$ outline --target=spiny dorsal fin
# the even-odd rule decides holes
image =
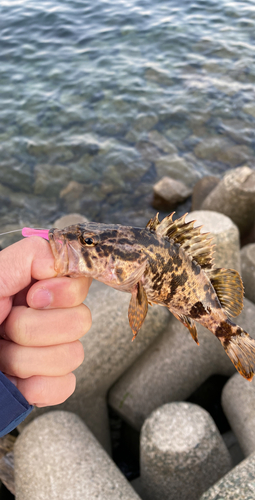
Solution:
[[[160,223],[158,218],[159,212],[155,215],[155,217],[150,219],[146,226],[146,228],[148,228],[151,232],[156,230],[156,228]]]
[[[228,315],[234,317],[240,314],[242,310],[243,306],[243,286],[241,278],[239,274],[236,270],[220,268],[212,270],[206,272],[216,292],[220,302],[222,306]]]
[[[190,257],[193,260],[203,268],[209,269],[212,267],[213,253],[212,237],[208,237],[210,233],[206,233],[200,234],[201,226],[194,228],[195,221],[191,221],[185,224],[185,218],[187,213],[175,221],[171,220],[175,212],[173,212],[160,222],[159,223],[158,214],[152,219],[148,223],[146,227],[151,231],[165,238],[174,240],[174,242],[180,244],[185,251]]]

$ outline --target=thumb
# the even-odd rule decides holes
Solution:
[[[6,248],[0,252],[0,325],[10,311],[12,303],[11,297],[30,284],[31,278],[40,279],[50,278],[56,276],[54,268],[54,259],[48,242],[42,238],[36,237],[32,237],[20,241]]]

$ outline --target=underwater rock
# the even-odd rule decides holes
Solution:
[[[154,194],[152,204],[155,209],[161,210],[165,210],[165,211],[174,209],[176,206],[186,200],[192,193],[192,189],[186,187],[184,183],[171,178],[165,176],[153,186],[153,190]]]

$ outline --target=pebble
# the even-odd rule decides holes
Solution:
[[[136,143],[136,148],[139,153],[144,161],[153,162],[154,162],[160,157],[160,153],[157,147],[152,143],[147,140],[141,140]]]
[[[67,212],[75,211],[79,211],[81,204],[81,199],[83,198],[84,192],[84,185],[76,181],[70,181],[60,192],[59,197],[62,201],[65,208]]]
[[[253,500],[255,497],[255,453],[239,464],[200,497],[200,500]]]
[[[199,159],[215,161],[219,161],[218,157],[221,153],[221,152],[226,150],[235,145],[234,143],[228,139],[218,136],[212,137],[204,138],[203,141],[196,145],[194,149],[195,154]]]
[[[29,155],[33,156],[41,160],[43,158],[53,162],[63,162],[72,160],[74,156],[70,148],[54,143],[56,142],[52,142],[46,141],[48,142],[29,143],[27,147],[27,151]]]
[[[182,157],[176,154],[169,154],[162,156],[155,162],[157,173],[159,178],[166,176],[173,178],[176,180],[181,181],[187,186],[191,187],[196,183],[200,176],[198,172]]]
[[[180,127],[174,126],[172,124],[171,128],[166,128],[165,133],[165,134],[176,147],[181,149],[183,147],[183,143],[188,136],[190,135],[191,131],[189,128],[182,123]]]
[[[106,399],[108,390],[123,373],[148,347],[152,342],[165,328],[169,320],[169,314],[166,309],[158,306],[149,309],[145,322],[135,341],[131,343],[132,335],[128,320],[128,310],[130,295],[113,289],[99,282],[93,281],[87,298],[85,302],[92,312],[93,323],[91,329],[81,340],[84,348],[85,356],[84,362],[75,372],[77,383],[75,392],[67,401],[57,407],[51,407],[50,409],[60,409],[74,412],[82,418],[100,442],[106,449],[110,450],[109,428]],[[19,428],[21,429],[31,420],[37,416],[49,410],[49,408],[35,408]]]
[[[7,158],[9,159],[1,158],[0,163],[1,181],[12,190],[16,191],[21,192],[31,193],[31,175],[30,168],[26,165],[22,164],[14,158]]]
[[[252,141],[252,137],[254,133],[251,125],[244,121],[238,118],[232,119],[221,119],[217,120],[217,126],[219,126],[221,131],[225,134],[237,144],[243,144],[250,145]]]
[[[177,149],[174,144],[170,143],[163,134],[160,134],[157,130],[153,130],[149,132],[148,137],[149,141],[153,144],[160,150],[167,154],[172,154],[177,153]]]
[[[231,167],[236,167],[245,163],[253,159],[254,155],[254,151],[249,146],[245,145],[234,145],[216,153],[216,159],[221,162],[225,163]]]
[[[195,185],[193,189],[192,198],[192,211],[199,210],[203,202],[207,196],[217,185],[220,181],[219,177],[213,176],[204,176],[203,178],[198,181]]]
[[[198,406],[190,403],[177,402],[164,405],[157,409],[145,420],[141,432],[140,445],[141,481],[148,500],[195,500],[231,468],[231,459],[227,449],[212,418],[205,410]]]
[[[77,182],[78,181],[70,181],[67,186],[63,189],[61,191],[59,196],[67,201],[73,201],[78,197],[82,196],[83,192],[83,186],[82,184]]]
[[[255,243],[252,243],[243,247],[241,250],[241,273],[243,281],[245,292],[245,296],[255,304]]]
[[[15,478],[16,500],[75,500],[79,499],[88,500],[94,499],[103,500],[139,500],[139,497],[95,438],[79,417],[72,413],[60,411],[54,411],[38,418],[28,425],[16,441],[14,454],[15,466]]]
[[[165,176],[153,186],[153,192],[154,194],[152,203],[154,208],[160,210],[170,210],[175,208],[179,204],[186,200],[192,193],[192,189],[186,187],[184,183],[171,178]]]
[[[149,114],[141,113],[137,116],[137,117],[134,123],[134,129],[139,132],[150,130],[156,125],[158,121],[158,117],[153,113],[147,113]]]
[[[253,117],[254,119],[255,117],[255,106],[254,102],[252,102],[244,106],[243,111],[247,114]]]
[[[249,231],[254,224],[255,204],[255,171],[246,166],[243,166],[227,172],[221,181],[205,199],[201,207],[202,210],[214,210],[224,214],[231,218],[238,227],[241,235],[243,235]]]
[[[133,427],[138,430],[151,412],[166,402],[179,401],[187,399],[207,378],[214,374],[219,374],[230,376],[235,373],[235,369],[216,337],[201,325],[197,324],[199,347],[195,344],[188,331],[180,322],[171,315],[171,319],[166,329],[134,364],[122,375],[109,392],[109,404]],[[255,337],[254,325],[255,321],[255,305],[244,298],[244,308],[238,319],[238,324]]]
[[[34,171],[35,176],[34,189],[34,195],[45,195],[48,197],[58,197],[62,189],[66,186],[68,181],[71,180],[71,172],[68,166],[58,164],[53,165],[47,164],[36,164]]]
[[[224,387],[222,395],[222,406],[232,429],[237,438],[241,448],[245,456],[255,453],[255,381],[253,378],[252,382],[248,382],[238,374],[234,374]]]

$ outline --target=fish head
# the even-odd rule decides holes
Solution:
[[[73,277],[86,276],[94,278],[116,288],[126,291],[130,291],[136,282],[140,279],[144,272],[146,265],[146,257],[143,251],[143,247],[138,241],[134,232],[134,228],[117,225],[111,225],[90,222],[86,223],[69,226],[61,230],[54,228],[49,231],[49,240],[55,261],[55,270],[59,276],[68,276]]]

